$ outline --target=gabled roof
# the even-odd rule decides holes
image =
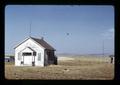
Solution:
[[[56,50],[54,48],[45,41],[42,39],[35,38],[31,37],[31,38],[39,44],[43,46],[45,49],[54,50]]]
[[[29,39],[30,39],[34,40],[37,44],[45,48],[45,49],[52,50],[56,50],[54,48],[45,41],[42,39],[35,38],[31,37],[30,37],[15,47],[16,48],[17,47]]]

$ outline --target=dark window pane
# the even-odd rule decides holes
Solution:
[[[23,56],[31,56],[33,54],[31,53],[25,52],[27,53],[23,53]]]

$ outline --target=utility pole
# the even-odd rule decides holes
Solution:
[[[103,52],[102,50],[103,54],[103,58],[104,56],[104,39],[103,41],[102,46]]]

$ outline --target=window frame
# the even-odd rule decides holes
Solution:
[[[38,59],[36,60],[41,61],[41,53],[38,53]]]
[[[21,60],[22,59],[21,54],[22,53],[18,53],[18,60]]]

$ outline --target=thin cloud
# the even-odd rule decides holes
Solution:
[[[102,34],[103,38],[106,39],[114,39],[114,29],[112,28],[107,30],[103,33]]]

